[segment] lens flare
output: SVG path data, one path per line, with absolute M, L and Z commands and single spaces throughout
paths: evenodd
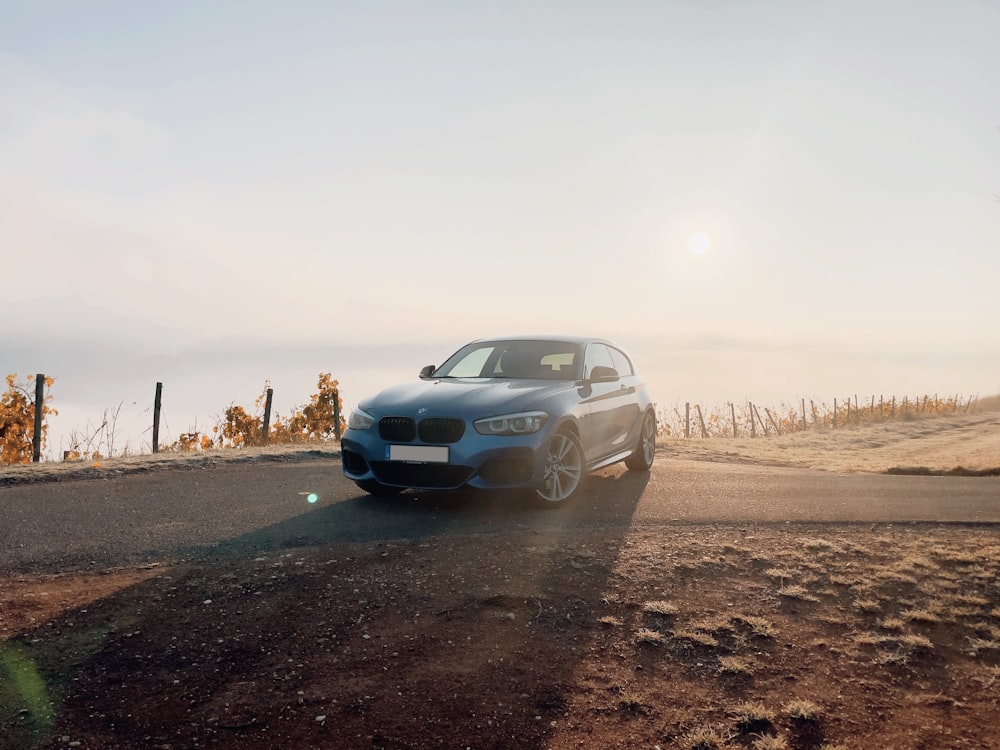
M 10 684 L 19 703 L 41 733 L 48 732 L 53 722 L 54 712 L 52 701 L 45 682 L 33 661 L 25 654 L 13 647 L 0 644 L 0 684 Z
M 309 493 L 307 497 L 307 501 L 311 504 L 315 504 L 318 500 L 318 495 L 315 493 Z

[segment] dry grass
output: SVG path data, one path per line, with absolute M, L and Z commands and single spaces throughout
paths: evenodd
M 730 618 L 733 623 L 744 625 L 749 628 L 751 634 L 760 638 L 773 638 L 775 635 L 775 629 L 773 623 L 765 618 L 749 615 L 735 615 Z
M 725 745 L 728 741 L 728 736 L 720 729 L 713 727 L 701 727 L 693 730 L 684 735 L 681 740 L 683 747 L 692 750 L 717 750 Z
M 711 634 L 695 629 L 684 629 L 676 631 L 673 635 L 674 640 L 686 643 L 696 647 L 711 648 L 715 648 L 719 646 L 719 642 Z
M 818 720 L 821 714 L 821 710 L 819 706 L 812 702 L 807 700 L 795 700 L 783 706 L 783 711 L 786 716 L 792 720 L 805 721 L 814 721 Z
M 743 733 L 759 732 L 772 727 L 775 716 L 761 701 L 749 701 L 738 704 L 730 712 L 735 719 L 738 730 Z
M 661 646 L 667 642 L 667 637 L 658 631 L 646 628 L 640 628 L 635 635 L 636 642 L 640 644 L 647 644 Z
M 649 591 L 672 591 L 670 602 L 636 593 L 640 618 L 670 617 L 638 639 L 666 648 L 646 652 L 647 658 L 668 659 L 672 675 L 679 666 L 692 680 L 717 681 L 718 691 L 738 688 L 746 700 L 723 709 L 727 724 L 718 724 L 719 714 L 709 712 L 699 726 L 710 727 L 713 734 L 689 733 L 684 741 L 718 742 L 722 746 L 819 748 L 823 738 L 830 749 L 855 738 L 830 736 L 824 703 L 837 703 L 837 722 L 842 721 L 842 692 L 856 690 L 884 674 L 886 695 L 915 684 L 938 685 L 940 665 L 966 659 L 967 681 L 995 687 L 1000 681 L 1000 564 L 992 532 L 925 528 L 919 533 L 887 527 L 867 533 L 855 530 L 828 537 L 804 536 L 781 545 L 763 537 L 756 549 L 743 549 L 701 536 L 696 544 L 680 540 L 672 546 L 672 572 L 665 578 L 660 567 L 649 566 Z M 815 695 L 791 699 L 771 681 L 774 659 L 804 660 L 825 678 L 809 688 Z M 629 585 L 642 587 L 629 558 L 644 559 L 643 533 L 648 534 L 650 546 L 663 548 L 651 530 L 640 534 L 617 564 L 629 572 Z M 688 571 L 725 546 L 727 564 L 706 575 L 705 584 L 693 590 Z M 966 705 L 968 698 L 947 695 L 933 706 Z M 854 699 L 870 700 L 867 686 Z M 927 701 L 929 693 L 913 699 Z M 655 695 L 645 701 L 654 706 Z
M 794 599 L 806 602 L 818 602 L 819 598 L 811 593 L 808 589 L 803 586 L 794 584 L 783 586 L 778 589 L 777 594 L 781 597 L 789 599 Z
M 715 437 L 707 439 L 662 438 L 658 441 L 667 453 L 676 457 L 733 462 L 765 463 L 842 472 L 884 473 L 894 469 L 927 473 L 954 471 L 960 467 L 970 471 L 986 471 L 1000 468 L 1000 396 L 980 402 L 980 412 L 918 420 L 875 423 L 841 430 L 812 430 L 779 436 L 752 438 Z
M 753 674 L 755 670 L 755 663 L 752 659 L 742 656 L 721 656 L 718 660 L 718 673 L 735 677 L 747 677 Z
M 643 605 L 643 611 L 649 614 L 657 615 L 665 617 L 673 617 L 678 613 L 678 609 L 674 603 L 658 600 L 647 602 Z

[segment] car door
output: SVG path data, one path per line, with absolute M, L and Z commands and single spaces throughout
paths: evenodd
M 614 423 L 610 429 L 613 433 L 611 445 L 619 450 L 633 446 L 638 441 L 642 414 L 638 391 L 642 385 L 642 381 L 636 374 L 631 361 L 625 353 L 613 346 L 608 346 L 620 378 L 620 388 L 623 397 L 618 408 L 615 413 Z
M 588 347 L 584 361 L 584 401 L 587 409 L 581 439 L 588 462 L 593 462 L 628 448 L 629 412 L 635 409 L 635 387 L 622 379 L 618 372 L 612 350 L 603 343 L 591 343 Z

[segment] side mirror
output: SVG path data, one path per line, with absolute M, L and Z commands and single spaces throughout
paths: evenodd
M 590 382 L 612 382 L 618 380 L 619 376 L 616 370 L 610 367 L 602 366 L 595 366 L 590 373 Z
M 419 375 L 420 379 L 429 379 L 433 373 L 436 369 L 436 365 L 427 365 L 421 369 Z

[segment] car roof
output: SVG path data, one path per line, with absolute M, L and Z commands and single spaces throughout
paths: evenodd
M 496 341 L 511 341 L 515 340 L 532 341 L 558 341 L 571 343 L 583 346 L 590 343 L 600 343 L 618 347 L 611 341 L 604 338 L 575 335 L 555 335 L 523 334 L 525 335 L 495 336 L 476 340 L 471 343 L 482 343 Z

